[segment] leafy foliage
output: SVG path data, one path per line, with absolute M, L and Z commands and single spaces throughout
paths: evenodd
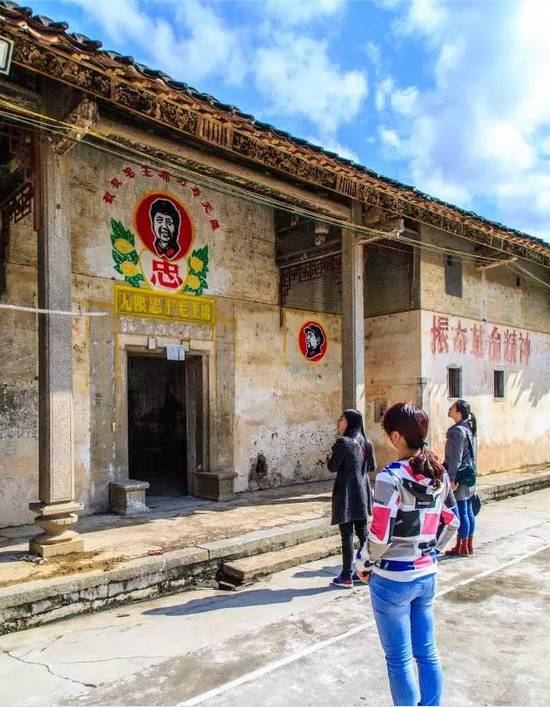
M 111 241 L 113 246 L 112 253 L 115 271 L 124 276 L 125 283 L 133 287 L 139 288 L 145 280 L 144 276 L 140 272 L 130 275 L 125 275 L 122 267 L 124 263 L 130 263 L 138 267 L 139 257 L 135 247 L 135 239 L 134 234 L 123 226 L 121 222 L 111 219 Z M 125 249 L 128 252 L 120 252 L 115 245 L 118 241 L 118 247 L 121 248 L 120 241 L 129 244 Z
M 202 295 L 203 291 L 208 288 L 207 277 L 209 270 L 208 266 L 209 258 L 209 253 L 208 244 L 200 248 L 194 249 L 191 254 L 187 259 L 188 270 L 188 274 L 185 282 L 184 291 L 198 296 Z

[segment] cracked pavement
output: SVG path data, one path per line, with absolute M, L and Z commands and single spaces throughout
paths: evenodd
M 151 705 L 200 704 L 239 705 L 322 705 L 337 702 L 351 705 L 389 703 L 384 662 L 374 628 L 367 587 L 342 592 L 329 588 L 330 577 L 338 571 L 338 557 L 283 571 L 242 591 L 230 593 L 208 589 L 186 592 L 95 614 L 73 618 L 0 638 L 0 705 L 122 704 Z M 439 642 L 446 673 L 445 704 L 550 704 L 550 685 L 542 669 L 550 652 L 550 489 L 485 506 L 481 513 L 478 549 L 474 558 L 442 561 L 437 612 Z

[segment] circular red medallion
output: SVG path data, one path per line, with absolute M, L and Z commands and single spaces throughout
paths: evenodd
M 193 231 L 191 221 L 185 208 L 174 195 L 161 192 L 156 192 L 146 195 L 138 204 L 135 211 L 135 228 L 141 240 L 148 250 L 156 256 L 172 260 L 178 260 L 185 256 L 190 248 L 193 236 Z
M 320 361 L 325 356 L 328 346 L 328 339 L 327 334 L 324 328 L 319 322 L 313 321 L 307 321 L 300 329 L 298 340 L 300 349 L 305 359 L 314 362 Z

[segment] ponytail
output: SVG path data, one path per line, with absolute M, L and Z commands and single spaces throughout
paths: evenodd
M 435 453 L 428 449 L 425 440 L 427 436 L 429 427 L 429 419 L 425 412 L 411 403 L 396 403 L 385 412 L 382 425 L 388 436 L 393 431 L 398 431 L 404 438 L 410 450 L 421 450 L 418 454 L 410 459 L 409 463 L 414 473 L 433 479 L 439 484 L 443 478 L 445 470 Z
M 415 456 L 410 459 L 409 463 L 412 469 L 415 474 L 420 474 L 424 476 L 436 480 L 439 484 L 443 479 L 445 470 L 439 459 L 435 453 L 424 446 L 418 455 Z
M 456 409 L 461 415 L 463 419 L 469 422 L 471 427 L 472 433 L 475 437 L 477 434 L 477 422 L 476 418 L 471 409 L 470 404 L 466 401 L 461 399 L 456 401 L 455 405 Z
M 472 431 L 473 436 L 477 436 L 477 421 L 475 416 L 471 411 L 470 413 L 469 420 Z

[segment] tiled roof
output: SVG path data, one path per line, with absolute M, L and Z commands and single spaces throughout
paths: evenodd
M 191 101 L 225 115 L 228 120 L 248 125 L 256 131 L 266 134 L 308 153 L 325 166 L 330 165 L 336 170 L 342 169 L 351 170 L 358 177 L 368 178 L 405 198 L 409 197 L 422 202 L 425 208 L 439 211 L 443 209 L 452 213 L 462 221 L 471 220 L 487 227 L 501 237 L 509 239 L 539 253 L 545 260 L 550 259 L 550 245 L 543 240 L 491 220 L 429 195 L 413 187 L 387 177 L 354 162 L 258 120 L 234 106 L 220 102 L 215 97 L 199 91 L 187 84 L 174 79 L 164 72 L 152 69 L 135 61 L 133 57 L 102 49 L 102 43 L 79 33 L 69 33 L 69 24 L 63 21 L 55 21 L 42 15 L 34 14 L 32 9 L 7 0 L 0 0 L 0 18 L 29 35 L 38 44 L 53 46 L 83 57 L 88 64 L 95 64 L 103 71 L 112 71 L 124 74 L 126 80 L 139 85 L 145 82 L 154 84 L 155 88 L 164 85 L 172 94 L 179 95 L 186 105 Z

